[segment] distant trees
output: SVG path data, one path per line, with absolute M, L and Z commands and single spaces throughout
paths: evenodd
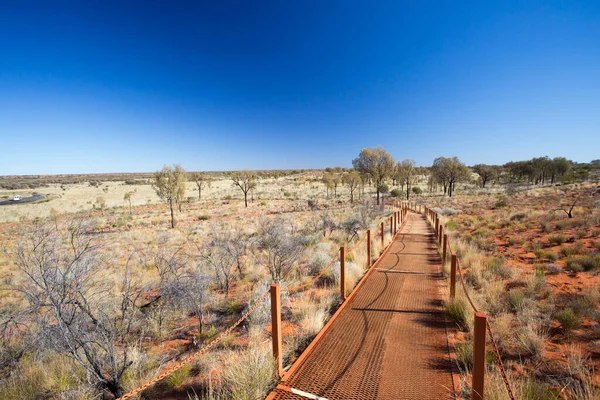
M 410 199 L 411 185 L 413 181 L 417 171 L 415 165 L 415 161 L 406 159 L 396 165 L 396 179 L 402 186 L 406 185 L 406 199 L 408 200 Z
M 321 180 L 324 185 L 325 185 L 326 189 L 326 197 L 329 198 L 329 193 L 334 187 L 334 178 L 332 173 L 330 172 L 325 172 L 322 176 Z
M 243 192 L 244 196 L 245 207 L 249 206 L 248 205 L 247 196 L 249 192 L 255 188 L 257 184 L 257 178 L 255 174 L 247 170 L 242 171 L 237 171 L 232 173 L 231 176 L 234 186 L 236 186 Z
M 472 167 L 473 171 L 479 175 L 482 184 L 482 188 L 485 188 L 487 182 L 494 176 L 495 172 L 495 170 L 493 166 L 482 164 L 478 164 Z
M 350 197 L 351 203 L 354 203 L 354 193 L 361 183 L 361 178 L 358 172 L 356 171 L 353 171 L 346 173 L 343 178 L 345 183 L 348 185 L 350 192 Z
M 380 191 L 386 180 L 392 176 L 394 172 L 395 162 L 393 157 L 383 148 L 367 148 L 362 149 L 358 157 L 354 159 L 352 163 L 354 168 L 362 175 L 368 176 L 376 187 L 377 195 L 377 203 L 379 206 L 380 200 Z
M 201 200 L 202 192 L 203 187 L 208 186 L 210 187 L 211 181 L 212 183 L 212 178 L 208 176 L 205 172 L 193 172 L 189 174 L 189 180 L 195 183 L 197 187 L 198 191 L 198 200 Z
M 555 183 L 556 179 L 567 174 L 572 167 L 572 162 L 563 157 L 556 157 L 551 159 L 547 156 L 542 157 L 537 157 L 530 160 L 504 163 L 504 167 L 513 181 L 520 181 L 525 177 L 530 183 L 537 184 L 544 184 L 549 180 L 551 184 Z
M 448 158 L 444 157 L 439 157 L 434 160 L 432 167 L 432 175 L 433 179 L 442 185 L 444 189 L 444 193 L 451 197 L 454 192 L 454 187 L 457 182 L 467 180 L 469 179 L 470 171 L 457 157 Z
M 186 177 L 185 170 L 179 165 L 175 165 L 172 167 L 164 166 L 162 170 L 155 173 L 152 178 L 152 185 L 158 197 L 168 202 L 170 208 L 171 222 L 171 227 L 175 228 L 174 206 L 179 202 L 183 201 L 185 194 L 185 183 Z

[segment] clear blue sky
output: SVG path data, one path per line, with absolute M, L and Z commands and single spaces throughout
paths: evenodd
M 349 165 L 363 147 L 385 146 L 396 159 L 412 158 L 420 165 L 429 165 L 436 156 L 457 156 L 468 164 L 497 163 L 546 155 L 586 161 L 600 157 L 600 2 L 474 1 L 305 1 L 116 1 L 0 1 L 0 175 L 17 174 L 156 171 L 164 164 L 180 163 L 188 170 L 316 168 Z

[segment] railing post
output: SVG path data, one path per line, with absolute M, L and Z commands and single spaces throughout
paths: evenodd
M 445 234 L 444 233 L 443 237 L 442 256 L 442 265 L 445 264 L 447 257 L 448 236 L 449 235 Z
M 456 276 L 457 268 L 457 258 L 456 254 L 451 254 L 451 262 L 450 283 L 450 298 L 453 299 L 455 298 Z
M 271 323 L 273 356 L 276 362 L 278 375 L 279 377 L 283 376 L 282 355 L 282 343 L 281 320 L 280 288 L 279 284 L 272 284 L 270 288 L 271 306 Z
M 393 228 L 393 218 L 391 215 L 389 220 L 390 224 L 390 235 L 392 236 L 394 235 Z
M 393 214 L 394 220 L 394 233 L 398 232 L 397 231 L 397 228 L 398 216 L 397 212 L 394 212 L 394 216 Z
M 346 298 L 346 279 L 345 258 L 345 247 L 343 246 L 341 247 L 340 248 L 340 292 L 342 300 L 343 302 Z
M 381 222 L 380 228 L 381 234 L 381 240 L 382 250 L 384 246 L 385 248 L 384 241 L 384 222 Z
M 474 321 L 473 361 L 472 382 L 472 400 L 483 400 L 484 396 L 485 361 L 486 329 L 487 318 L 485 314 L 480 312 L 475 312 Z
M 442 243 L 443 233 L 443 226 L 441 223 L 439 226 L 438 244 L 441 248 Z
M 367 230 L 366 234 L 367 236 L 366 240 L 367 242 L 367 267 L 371 267 L 372 262 L 372 258 L 371 237 L 371 230 Z

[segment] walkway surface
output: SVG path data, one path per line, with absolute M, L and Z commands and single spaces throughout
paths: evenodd
M 444 316 L 439 288 L 441 277 L 439 270 L 441 259 L 438 254 L 434 236 L 423 215 L 409 212 L 408 221 L 387 252 L 366 278 L 362 285 L 319 339 L 310 346 L 305 353 L 284 376 L 281 383 L 267 399 L 362 399 L 445 399 L 454 398 L 454 393 Z

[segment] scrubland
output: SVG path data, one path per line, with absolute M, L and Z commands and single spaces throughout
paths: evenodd
M 458 195 L 451 199 L 439 198 L 432 202 L 444 216 L 442 220 L 454 251 L 458 255 L 468 290 L 476 306 L 488 315 L 510 380 L 519 399 L 600 399 L 599 376 L 600 356 L 600 203 L 596 185 L 592 183 L 522 190 L 515 193 L 491 193 L 480 195 Z M 457 329 L 450 335 L 462 375 L 462 394 L 468 398 L 470 391 L 470 369 L 472 365 L 472 345 L 473 313 L 458 280 L 456 299 L 447 303 L 447 310 Z M 490 365 L 486 383 L 486 399 L 509 399 L 494 354 L 489 346 L 488 361 Z M 449 263 L 443 269 L 448 275 Z M 571 218 L 567 215 L 572 206 Z
M 188 182 L 175 210 L 176 228 L 172 230 L 168 204 L 159 199 L 145 176 L 124 180 L 56 180 L 30 190 L 49 195 L 42 203 L 0 206 L 0 263 L 3 285 L 0 294 L 0 398 L 18 399 L 114 398 L 148 381 L 212 341 L 259 301 L 273 282 L 279 282 L 282 290 L 283 357 L 286 368 L 294 362 L 340 304 L 338 247 L 353 247 L 368 228 L 377 233 L 377 224 L 390 214 L 372 203 L 376 195 L 401 197 L 436 208 L 443 216 L 442 221 L 463 269 L 467 290 L 478 308 L 488 314 L 508 377 L 519 399 L 599 399 L 600 337 L 600 204 L 596 170 L 578 169 L 556 177 L 534 172 L 520 173 L 543 158 L 493 168 L 480 165 L 472 172 L 457 159 L 437 158 L 430 169 L 406 161 L 396 164 L 389 154 L 377 149 L 389 171 L 379 177 L 377 190 L 369 172 L 347 174 L 340 168 L 264 176 L 248 194 L 249 206 L 244 208 L 244 196 L 226 175 L 216 175 L 203 187 L 201 199 L 194 182 Z M 260 399 L 277 383 L 270 347 L 270 309 L 267 301 L 209 351 L 142 393 L 138 398 L 207 399 Z M 460 375 L 460 397 L 470 398 L 470 370 L 472 366 L 473 313 L 460 285 L 454 301 L 445 301 L 451 327 L 449 341 Z M 497 360 L 488 345 L 486 399 L 508 399 Z M 367 266 L 364 242 L 346 256 L 348 291 L 359 281 Z M 29 192 L 21 190 L 1 190 L 0 199 Z M 381 254 L 380 240 L 374 235 L 373 257 Z M 349 185 L 353 184 L 355 202 L 351 204 Z M 448 263 L 441 268 L 448 275 Z
M 161 371 L 200 349 L 233 323 L 267 291 L 272 281 L 281 283 L 284 350 L 284 365 L 291 365 L 340 304 L 338 260 L 324 271 L 332 259 L 339 258 L 339 246 L 355 244 L 370 227 L 389 217 L 389 212 L 364 202 L 366 195 L 351 204 L 345 186 L 328 195 L 317 174 L 310 172 L 259 181 L 247 209 L 231 180 L 217 177 L 203 192 L 200 200 L 195 185 L 187 183 L 186 200 L 176 213 L 177 229 L 170 229 L 168 206 L 156 196 L 150 185 L 119 182 L 63 184 L 39 189 L 50 197 L 44 203 L 0 206 L 1 275 L 0 310 L 2 329 L 0 364 L 0 398 L 13 399 L 61 398 L 114 398 L 156 377 Z M 252 399 L 264 397 L 276 381 L 270 345 L 270 308 L 268 298 L 252 315 L 211 350 L 142 394 L 143 398 L 223 398 Z M 346 255 L 347 285 L 350 291 L 367 269 L 365 242 Z M 123 195 L 133 191 L 131 212 Z M 289 288 L 309 283 L 305 289 L 288 293 Z M 379 240 L 373 240 L 375 257 L 381 250 Z M 22 191 L 3 191 L 1 195 L 26 194 Z

